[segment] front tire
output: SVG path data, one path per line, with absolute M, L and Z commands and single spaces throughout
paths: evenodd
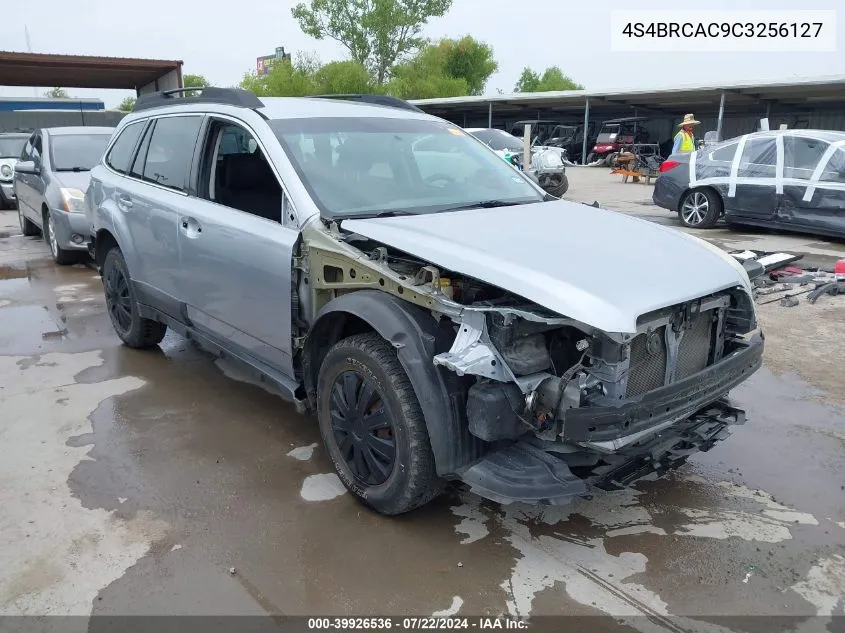
M 550 194 L 560 199 L 567 191 L 569 186 L 567 174 L 562 174 L 558 175 L 556 174 L 549 177 L 549 185 L 546 191 Z
M 317 406 L 320 431 L 329 456 L 342 482 L 359 501 L 381 514 L 398 515 L 420 507 L 435 497 L 440 489 L 426 424 L 416 394 L 392 347 L 377 334 L 369 333 L 353 336 L 339 341 L 328 352 L 320 368 L 317 384 Z
M 141 349 L 155 346 L 164 338 L 167 328 L 165 324 L 141 317 L 139 311 L 134 289 L 124 258 L 119 248 L 115 247 L 108 252 L 104 261 L 102 275 L 107 309 L 113 326 L 120 339 L 129 347 Z
M 68 265 L 77 261 L 77 256 L 74 252 L 64 249 L 59 246 L 52 217 L 50 212 L 45 210 L 43 217 L 43 237 L 49 248 L 54 262 L 59 265 Z
M 722 204 L 721 199 L 716 192 L 710 189 L 693 189 L 685 194 L 679 205 L 678 216 L 683 225 L 690 228 L 705 229 L 712 228 L 717 222 L 722 212 Z
M 24 216 L 19 203 L 17 207 L 20 227 L 23 235 L 27 237 L 37 236 L 39 232 L 38 226 Z

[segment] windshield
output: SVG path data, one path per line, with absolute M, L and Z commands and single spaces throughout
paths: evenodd
M 620 131 L 620 125 L 606 125 L 601 128 L 600 132 L 597 137 L 597 142 L 612 142 L 616 140 L 616 138 Z
M 492 149 L 496 151 L 508 150 L 514 152 L 521 152 L 523 149 L 523 144 L 521 140 L 503 130 L 493 129 L 477 131 L 472 134 L 486 144 Z
M 543 201 L 543 196 L 513 167 L 457 126 L 440 121 L 396 118 L 345 118 L 274 119 L 270 123 L 304 184 L 323 215 L 330 217 L 358 217 L 383 213 L 430 213 L 474 205 L 517 204 Z
M 99 162 L 108 142 L 111 137 L 111 134 L 69 134 L 51 136 L 51 145 L 50 149 L 52 166 L 55 171 L 88 171 Z
M 0 137 L 0 158 L 19 158 L 26 143 L 29 137 Z

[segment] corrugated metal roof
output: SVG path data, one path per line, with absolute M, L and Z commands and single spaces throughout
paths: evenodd
M 713 112 L 718 110 L 721 97 L 724 92 L 726 110 L 735 114 L 765 111 L 767 105 L 775 108 L 793 110 L 798 108 L 812 110 L 837 107 L 845 102 L 845 75 L 793 79 L 773 82 L 738 82 L 719 85 L 685 84 L 669 87 L 648 89 L 584 90 L 473 96 L 415 100 L 410 102 L 433 115 L 446 116 L 463 113 L 472 116 L 485 115 L 491 105 L 495 116 L 514 117 L 543 113 L 547 116 L 582 115 L 586 99 L 590 100 L 591 110 L 606 116 L 619 116 L 638 108 L 641 114 L 677 116 L 689 112 Z
M 550 100 L 564 100 L 575 99 L 583 103 L 584 98 L 645 97 L 667 97 L 677 93 L 734 92 L 759 94 L 760 90 L 775 93 L 812 91 L 813 88 L 840 90 L 845 86 L 845 75 L 836 75 L 807 78 L 796 78 L 790 81 L 764 82 L 748 82 L 726 83 L 721 85 L 705 84 L 685 84 L 647 89 L 640 88 L 608 90 L 578 90 L 504 94 L 481 96 L 467 96 L 410 100 L 415 105 L 481 104 L 517 101 L 528 103 L 535 101 Z

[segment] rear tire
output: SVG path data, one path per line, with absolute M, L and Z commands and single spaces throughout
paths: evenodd
M 682 224 L 690 228 L 705 229 L 712 228 L 717 222 L 722 212 L 722 201 L 718 194 L 711 189 L 692 189 L 684 195 L 679 205 L 678 215 Z
M 120 339 L 129 347 L 141 349 L 156 346 L 165 336 L 167 329 L 165 324 L 141 317 L 134 288 L 125 261 L 119 248 L 114 246 L 107 254 L 104 261 L 102 275 L 107 309 L 113 326 Z
M 441 488 L 436 472 L 426 424 L 416 394 L 392 347 L 376 333 L 366 333 L 340 340 L 328 352 L 320 367 L 317 385 L 317 409 L 321 434 L 329 456 L 341 480 L 349 491 L 363 504 L 384 515 L 398 515 L 418 508 L 437 496 Z

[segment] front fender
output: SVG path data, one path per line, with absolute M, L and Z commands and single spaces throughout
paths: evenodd
M 426 422 L 438 475 L 447 477 L 482 455 L 485 450 L 485 443 L 469 433 L 466 418 L 466 391 L 461 379 L 446 369 L 435 366 L 432 359 L 438 353 L 449 349 L 455 333 L 449 328 L 445 328 L 427 311 L 386 293 L 375 290 L 360 290 L 334 299 L 321 310 L 309 337 L 322 335 L 321 323 L 343 314 L 354 316 L 363 321 L 396 349 L 398 358 L 414 389 Z

